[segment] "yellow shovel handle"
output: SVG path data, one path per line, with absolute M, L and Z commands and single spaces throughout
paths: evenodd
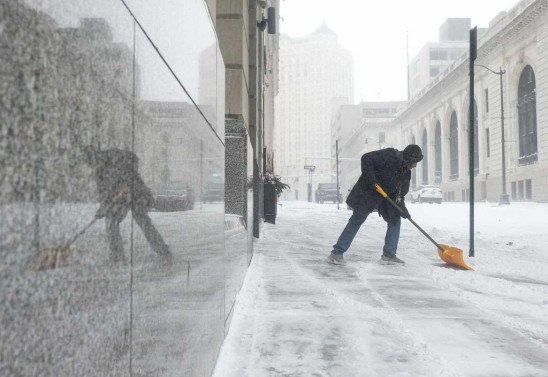
M 403 210 L 391 199 L 381 187 L 379 184 L 375 184 L 375 187 L 376 191 L 401 213 L 403 214 Z M 407 219 L 420 231 L 435 245 L 441 250 L 443 251 L 443 250 L 435 240 L 428 234 L 414 221 L 410 218 Z
M 385 198 L 389 197 L 388 196 L 384 190 L 383 190 L 379 184 L 375 184 L 375 188 L 378 193 Z

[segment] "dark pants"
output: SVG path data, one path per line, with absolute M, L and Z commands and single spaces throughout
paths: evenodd
M 170 254 L 169 247 L 164 241 L 162 237 L 155 227 L 146 211 L 132 211 L 133 218 L 141 229 L 151 247 L 158 255 L 166 255 Z M 111 255 L 115 258 L 122 258 L 124 254 L 123 241 L 120 232 L 120 224 L 127 214 L 127 210 L 123 216 L 119 212 L 116 216 L 108 215 L 105 217 L 107 234 L 111 251 Z
M 369 214 L 364 214 L 354 211 L 347 224 L 340 236 L 337 242 L 333 247 L 333 253 L 342 254 L 347 251 L 361 226 L 365 221 L 368 215 Z M 383 255 L 391 257 L 396 255 L 400 232 L 401 219 L 398 215 L 396 218 L 388 222 L 387 223 L 387 229 L 385 237 L 385 244 L 383 248 Z

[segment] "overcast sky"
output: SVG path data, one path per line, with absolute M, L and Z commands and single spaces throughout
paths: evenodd
M 353 52 L 355 68 L 355 102 L 385 100 L 405 100 L 407 96 L 406 49 L 406 33 L 409 41 L 409 59 L 410 61 L 427 42 L 438 42 L 439 28 L 446 19 L 452 17 L 470 17 L 472 26 L 487 27 L 489 22 L 501 11 L 507 11 L 520 1 L 517 0 L 338 0 L 282 0 L 280 8 L 280 32 L 292 36 L 304 36 L 316 30 L 325 19 L 328 26 L 338 34 L 340 42 Z

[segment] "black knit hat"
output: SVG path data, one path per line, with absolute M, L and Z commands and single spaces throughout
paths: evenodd
M 403 151 L 403 159 L 405 163 L 416 163 L 422 160 L 423 158 L 423 154 L 421 148 L 417 145 L 413 144 L 409 144 Z

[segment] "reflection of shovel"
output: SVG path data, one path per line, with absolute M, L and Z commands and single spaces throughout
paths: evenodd
M 89 223 L 74 236 L 64 245 L 40 250 L 35 257 L 34 261 L 32 263 L 32 268 L 38 270 L 52 269 L 57 267 L 66 260 L 70 253 L 70 246 L 94 224 L 100 217 L 95 216 Z M 107 208 L 106 212 L 110 211 L 116 203 L 116 200 L 129 192 L 129 188 L 124 187 L 115 195 L 111 204 Z
M 92 221 L 90 222 L 71 239 L 64 245 L 40 250 L 37 254 L 34 261 L 32 267 L 38 270 L 52 269 L 57 267 L 61 263 L 65 261 L 70 253 L 70 246 L 83 234 L 100 218 L 94 217 Z
M 473 270 L 470 266 L 465 263 L 463 256 L 463 250 L 443 244 L 439 244 L 429 235 L 417 224 L 410 218 L 408 220 L 432 242 L 438 249 L 438 254 L 443 261 L 451 265 L 457 266 L 461 268 L 469 270 Z M 378 184 L 375 184 L 376 191 L 387 200 L 401 213 L 403 213 L 403 211 L 384 191 Z

